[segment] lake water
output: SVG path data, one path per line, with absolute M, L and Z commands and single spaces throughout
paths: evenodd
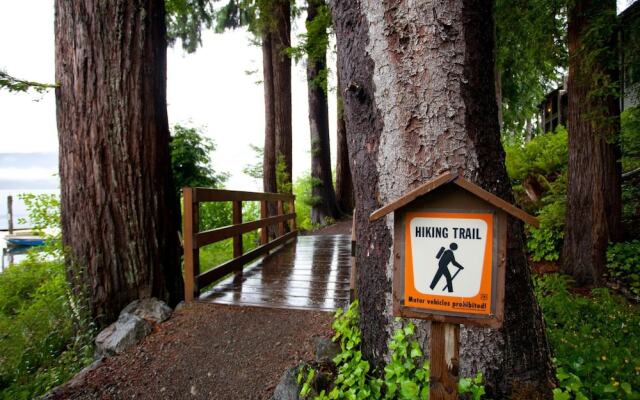
M 4 270 L 10 263 L 18 263 L 26 257 L 24 253 L 25 249 L 10 248 L 4 238 L 8 233 L 8 221 L 7 198 L 9 195 L 13 196 L 14 229 L 19 229 L 30 228 L 31 224 L 28 220 L 28 212 L 24 203 L 20 200 L 18 196 L 25 193 L 42 194 L 59 194 L 59 190 L 53 189 L 0 189 L 0 250 L 2 253 L 2 258 L 0 264 L 0 272 Z M 25 219 L 26 223 L 20 224 L 18 219 Z

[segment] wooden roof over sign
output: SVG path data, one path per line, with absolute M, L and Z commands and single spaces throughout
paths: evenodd
M 419 197 L 425 195 L 434 190 L 446 184 L 453 183 L 498 208 L 515 217 L 535 227 L 539 227 L 539 223 L 537 219 L 524 211 L 473 183 L 460 176 L 455 172 L 448 171 L 437 176 L 397 199 L 373 212 L 369 217 L 369 221 L 374 221 L 410 203 Z

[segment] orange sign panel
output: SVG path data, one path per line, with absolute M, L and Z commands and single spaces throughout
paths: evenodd
M 494 214 L 481 212 L 407 212 L 405 222 L 405 249 L 404 306 L 446 315 L 460 315 L 491 316 L 495 300 L 492 292 L 495 279 L 494 262 Z

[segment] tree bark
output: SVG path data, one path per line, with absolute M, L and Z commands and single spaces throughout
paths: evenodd
M 291 29 L 291 5 L 290 0 L 274 0 L 272 6 L 272 51 L 271 49 L 274 94 L 275 134 L 275 148 L 276 160 L 280 159 L 284 160 L 284 176 L 278 178 L 282 180 L 279 189 L 291 192 L 292 172 L 292 116 L 291 93 L 291 60 L 285 51 L 291 47 L 290 33 Z
M 56 0 L 55 7 L 57 121 L 59 134 L 59 168 L 61 186 L 62 238 L 67 252 L 68 276 L 74 282 L 84 282 L 89 293 L 92 313 L 99 327 L 117 318 L 121 309 L 134 299 L 156 296 L 174 305 L 183 298 L 183 286 L 179 258 L 179 204 L 173 189 L 169 150 L 169 132 L 166 108 L 166 35 L 164 2 L 160 0 L 128 1 Z
M 326 48 L 324 49 L 314 49 L 313 54 L 308 54 L 307 67 L 307 77 L 310 131 L 311 155 L 312 195 L 313 200 L 311 211 L 311 223 L 325 225 L 328 218 L 337 219 L 340 215 L 336 201 L 331 168 L 328 105 L 326 81 L 321 83 L 321 73 L 326 70 Z M 324 0 L 308 0 L 307 23 L 312 22 L 318 15 L 318 7 L 324 5 Z
M 263 156 L 263 190 L 267 193 L 274 193 L 278 192 L 276 170 L 276 142 L 275 123 L 276 119 L 275 112 L 275 98 L 273 68 L 272 57 L 272 35 L 266 28 L 262 34 L 263 72 L 264 99 L 265 105 L 265 138 Z M 273 216 L 277 215 L 277 208 L 275 202 L 267 202 L 267 216 Z M 267 228 L 269 237 L 273 239 L 277 236 L 277 227 L 273 225 Z
M 275 136 L 275 105 L 274 82 L 272 60 L 272 34 L 265 30 L 262 35 L 263 71 L 264 100 L 265 104 L 265 138 L 263 156 L 263 190 L 267 192 L 277 193 L 276 174 L 276 159 Z
M 338 71 L 337 84 L 337 150 L 336 173 L 336 198 L 338 206 L 342 213 L 348 214 L 352 214 L 354 206 L 354 192 L 351 173 L 351 169 L 348 149 L 346 128 L 344 119 L 343 93 L 344 88 L 340 79 L 340 74 Z M 339 69 L 340 62 L 338 59 L 337 64 Z
M 569 132 L 567 206 L 563 252 L 563 272 L 572 275 L 578 284 L 587 285 L 598 283 L 604 273 L 607 242 L 621 240 L 621 174 L 620 151 L 617 141 L 619 130 L 619 99 L 612 95 L 605 97 L 594 95 L 600 88 L 601 82 L 619 82 L 619 73 L 614 52 L 606 53 L 595 60 L 587 61 L 587 55 L 593 50 L 584 40 L 585 34 L 593 25 L 595 19 L 608 15 L 615 19 L 616 5 L 615 1 L 578 0 L 569 8 L 568 27 L 569 61 L 568 93 L 569 107 L 568 128 Z M 607 43 L 600 44 L 616 50 L 616 34 L 612 33 Z
M 386 344 L 393 327 L 391 289 L 393 216 L 372 223 L 367 220 L 371 212 L 445 170 L 457 170 L 466 178 L 509 202 L 513 200 L 500 139 L 495 86 L 492 6 L 483 0 L 407 2 L 392 0 L 381 2 L 334 0 L 332 9 L 340 63 L 340 77 L 345 86 L 344 113 L 355 188 L 357 225 L 357 263 L 367 267 L 358 270 L 357 287 L 361 308 L 362 347 L 364 355 L 377 366 L 381 366 L 388 351 Z M 461 328 L 461 376 L 469 376 L 481 370 L 485 375 L 488 395 L 493 398 L 547 399 L 551 397 L 553 369 L 540 310 L 536 302 L 523 246 L 523 228 L 520 222 L 510 217 L 508 233 L 505 319 L 503 329 L 493 330 L 465 327 Z M 421 334 L 428 336 L 428 322 L 418 324 Z

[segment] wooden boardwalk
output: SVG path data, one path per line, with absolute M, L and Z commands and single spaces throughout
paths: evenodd
M 267 307 L 274 308 L 320 310 L 331 311 L 349 304 L 350 246 L 351 237 L 347 235 L 319 235 L 317 236 L 301 236 L 289 244 L 245 268 L 241 280 L 232 276 L 215 285 L 212 290 L 201 294 L 199 300 L 213 303 Z

